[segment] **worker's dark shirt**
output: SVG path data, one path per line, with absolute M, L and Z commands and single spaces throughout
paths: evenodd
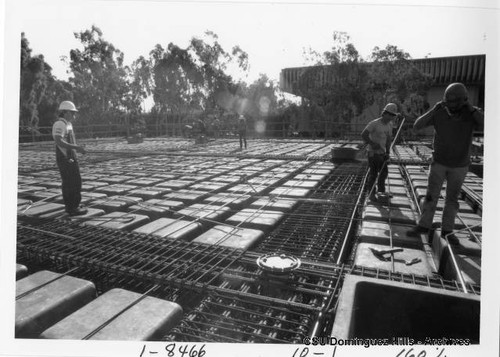
M 465 107 L 456 115 L 450 116 L 445 108 L 443 107 L 429 113 L 431 117 L 426 126 L 433 126 L 435 130 L 434 141 L 433 145 L 434 149 L 433 157 L 434 161 L 443 165 L 450 167 L 463 167 L 470 164 L 471 148 L 474 130 L 478 129 L 478 125 L 469 111 Z

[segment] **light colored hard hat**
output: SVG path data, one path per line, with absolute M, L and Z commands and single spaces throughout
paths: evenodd
M 397 105 L 393 103 L 389 103 L 384 107 L 383 112 L 387 112 L 391 114 L 396 115 L 398 114 Z
M 64 101 L 60 103 L 59 110 L 62 111 L 64 110 L 69 111 L 77 112 L 78 111 L 73 103 L 74 102 L 68 101 Z
M 461 102 L 462 101 L 466 101 L 468 97 L 468 92 L 465 86 L 461 83 L 451 83 L 446 89 L 444 95 L 444 101 L 449 102 L 457 101 Z

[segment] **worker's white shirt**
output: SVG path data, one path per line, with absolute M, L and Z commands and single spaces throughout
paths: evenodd
M 366 128 L 369 133 L 369 137 L 373 142 L 378 143 L 382 148 L 375 150 L 369 145 L 367 146 L 367 150 L 369 154 L 384 154 L 386 151 L 387 140 L 388 141 L 392 135 L 393 126 L 392 121 L 386 124 L 383 123 L 381 118 L 377 118 L 369 123 Z
M 67 121 L 62 118 L 58 118 L 58 119 L 54 124 L 52 130 L 52 134 L 54 141 L 56 136 L 61 136 L 66 142 L 70 143 L 75 144 L 76 142 L 73 130 L 72 123 Z M 67 149 L 63 148 L 56 144 L 59 150 L 67 157 Z

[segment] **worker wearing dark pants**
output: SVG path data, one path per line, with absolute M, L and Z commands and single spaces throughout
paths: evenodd
M 393 127 L 392 122 L 398 115 L 397 109 L 397 105 L 393 103 L 388 103 L 384 108 L 382 112 L 382 116 L 369 122 L 361 134 L 362 138 L 367 145 L 367 150 L 369 167 L 369 171 L 367 181 L 367 187 L 370 193 L 369 198 L 372 201 L 377 201 L 377 192 L 381 193 L 385 193 L 385 181 L 388 175 L 387 160 L 389 159 L 392 131 Z M 375 188 L 375 182 L 377 185 Z
M 430 167 L 427 192 L 422 207 L 422 213 L 417 226 L 407 232 L 408 236 L 418 236 L 423 233 L 428 233 L 432 227 L 434 215 L 444 181 L 447 181 L 445 203 L 442 218 L 441 237 L 446 238 L 452 244 L 459 244 L 458 238 L 453 234 L 455 220 L 459 207 L 458 199 L 470 164 L 471 146 L 474 130 L 482 128 L 484 124 L 484 114 L 477 108 L 472 106 L 468 101 L 468 93 L 466 87 L 460 83 L 453 83 L 446 88 L 442 102 L 438 102 L 431 110 L 424 114 L 415 121 L 414 130 L 418 131 L 429 126 L 434 126 L 434 144 L 433 161 Z
M 368 189 L 374 188 L 375 183 L 378 185 L 373 190 L 373 192 L 385 193 L 385 181 L 388 176 L 388 168 L 386 162 L 389 157 L 387 154 L 373 154 L 368 157 L 369 172 L 367 179 L 367 185 Z M 378 174 L 378 179 L 376 178 Z M 373 199 L 373 193 L 372 196 Z
M 60 173 L 62 181 L 62 192 L 63 198 L 67 212 L 70 214 L 78 211 L 81 201 L 81 196 L 82 182 L 78 163 L 76 157 L 72 158 L 68 158 L 62 154 L 60 150 L 56 148 L 56 160 Z
M 52 133 L 56 146 L 56 160 L 60 173 L 62 181 L 62 191 L 66 212 L 71 216 L 82 215 L 87 213 L 86 209 L 80 207 L 82 183 L 76 152 L 86 154 L 84 147 L 76 144 L 72 123 L 75 118 L 77 110 L 74 104 L 69 101 L 63 101 L 59 107 L 59 119 L 53 124 Z

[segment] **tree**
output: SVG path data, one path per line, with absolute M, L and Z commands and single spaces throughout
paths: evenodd
M 71 98 L 68 89 L 68 83 L 56 79 L 51 73 L 52 67 L 45 62 L 43 55 L 32 56 L 32 50 L 29 46 L 29 42 L 24 33 L 22 33 L 21 40 L 21 65 L 20 88 L 20 134 L 28 134 L 32 136 L 32 140 L 39 139 L 41 127 L 51 126 L 55 118 L 58 104 L 62 100 Z
M 84 50 L 76 49 L 70 50 L 70 70 L 73 75 L 69 82 L 73 85 L 74 96 L 78 101 L 81 122 L 87 130 L 91 130 L 89 124 L 117 124 L 122 122 L 124 109 L 136 103 L 127 99 L 128 90 L 126 69 L 123 65 L 124 54 L 103 38 L 103 32 L 97 27 L 93 25 L 91 29 L 78 33 L 74 33 L 75 38 L 81 41 Z
M 397 47 L 389 45 L 384 49 L 375 47 L 368 62 L 361 57 L 347 34 L 342 32 L 334 32 L 332 49 L 321 54 L 311 50 L 306 55 L 306 59 L 315 65 L 308 67 L 299 79 L 296 92 L 306 98 L 305 105 L 310 106 L 320 105 L 325 111 L 324 131 L 326 135 L 343 135 L 348 131 L 351 119 L 359 115 L 368 105 L 377 104 L 381 109 L 388 100 L 396 102 L 400 105 L 416 95 L 420 95 L 426 91 L 430 84 L 430 78 L 419 71 L 411 62 L 410 55 Z

